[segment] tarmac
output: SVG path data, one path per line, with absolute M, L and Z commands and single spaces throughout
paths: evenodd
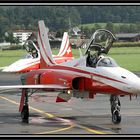
M 57 92 L 41 92 L 33 94 L 29 99 L 30 111 L 30 116 L 28 124 L 22 123 L 21 120 L 20 113 L 18 112 L 21 93 L 21 90 L 17 89 L 13 89 L 15 90 L 10 90 L 0 91 L 0 136 L 17 136 L 21 135 L 26 137 L 27 135 L 32 137 L 37 136 L 41 136 L 45 137 L 50 136 L 57 137 L 61 136 L 65 136 L 72 137 L 70 136 L 91 137 L 99 137 L 103 136 L 104 137 L 113 136 L 118 137 L 124 135 L 131 136 L 139 136 L 140 132 L 140 97 L 132 97 L 132 100 L 130 102 L 129 96 L 120 97 L 121 105 L 121 112 L 122 120 L 120 124 L 113 124 L 111 120 L 111 112 L 110 108 L 109 95 L 97 94 L 94 99 L 81 99 L 73 98 L 67 103 L 56 103 L 55 100 L 56 100 Z M 0 85 L 16 85 L 21 84 L 19 78 L 20 80 L 20 74 L 9 74 L 0 72 Z

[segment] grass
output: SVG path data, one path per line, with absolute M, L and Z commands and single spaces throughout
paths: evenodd
M 129 47 L 127 48 L 111 48 L 111 49 L 108 55 L 113 58 L 115 59 L 115 60 L 118 64 L 119 65 L 124 68 L 128 69 L 128 70 L 137 72 L 140 71 L 140 47 Z M 12 50 L 8 51 L 0 51 L 0 67 L 6 66 L 12 63 L 26 55 L 26 51 L 24 50 Z M 80 55 L 79 50 L 73 49 L 73 54 L 75 58 L 78 58 Z M 59 50 L 55 49 L 54 51 L 53 49 L 53 54 L 57 54 Z
M 118 54 L 118 55 L 122 54 L 126 55 L 127 54 L 140 54 L 140 47 L 121 47 L 119 48 L 111 48 L 109 52 L 109 54 L 115 54 L 113 55 Z
M 140 47 L 125 47 L 127 48 L 123 47 L 125 48 L 112 48 L 109 53 L 109 56 L 115 59 L 118 64 L 122 67 L 127 69 L 131 71 L 136 71 L 134 72 L 140 71 Z
M 83 24 L 78 26 L 81 27 L 86 27 L 90 29 L 93 28 L 95 28 L 95 24 L 99 24 L 98 25 L 102 27 L 100 28 L 104 28 L 106 25 L 106 23 L 93 23 L 89 24 Z
M 114 58 L 116 61 L 118 65 L 131 71 L 135 71 L 136 72 L 140 71 L 140 60 L 139 62 L 140 58 L 140 54 L 129 54 L 115 55 L 111 54 L 113 55 L 110 54 L 110 57 Z
M 107 23 L 91 23 L 89 24 L 82 24 L 78 26 L 81 27 L 86 27 L 90 29 L 95 28 L 95 24 L 99 24 L 98 25 L 102 27 L 100 28 L 105 28 L 105 27 Z M 126 25 L 130 25 L 130 23 L 113 23 L 114 26 Z
M 6 66 L 9 65 L 14 62 L 26 55 L 26 51 L 24 50 L 8 50 L 6 51 L 0 51 L 0 67 Z

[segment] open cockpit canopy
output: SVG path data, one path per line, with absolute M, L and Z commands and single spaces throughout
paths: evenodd
M 92 67 L 96 67 L 100 57 L 103 54 L 108 54 L 109 51 L 112 46 L 113 43 L 116 39 L 114 35 L 109 31 L 105 29 L 100 29 L 96 31 L 91 37 L 88 43 L 86 44 L 86 48 L 85 55 L 87 55 L 86 64 L 86 66 Z M 99 66 L 116 66 L 114 62 L 111 58 L 105 59 L 104 59 L 100 62 Z M 110 61 L 107 63 L 107 65 L 105 61 Z
M 34 44 L 36 43 L 31 40 L 27 40 L 23 46 L 23 48 L 24 46 L 26 50 L 33 58 L 37 58 L 40 57 L 39 49 L 38 48 L 36 44 Z
M 88 54 L 89 51 L 92 55 L 93 54 L 97 53 L 98 55 L 98 56 L 103 53 L 107 54 L 112 46 L 113 43 L 116 39 L 116 37 L 109 31 L 105 29 L 100 29 L 96 31 L 95 31 L 93 35 L 91 37 L 89 41 L 86 45 L 86 49 L 85 54 Z

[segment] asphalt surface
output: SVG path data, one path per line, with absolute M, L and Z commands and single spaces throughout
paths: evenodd
M 55 103 L 55 100 L 58 93 L 51 92 L 45 93 L 42 92 L 33 94 L 29 99 L 30 111 L 30 115 L 29 124 L 25 124 L 21 122 L 20 114 L 18 111 L 20 99 L 21 91 L 19 90 L 0 91 L 0 136 L 10 135 L 35 136 L 64 136 L 68 135 L 69 137 L 74 135 L 75 136 L 82 136 L 80 137 L 87 136 L 91 137 L 94 136 L 106 136 L 118 136 L 131 134 L 137 136 L 140 134 L 140 97 L 133 97 L 131 102 L 128 96 L 120 97 L 121 105 L 121 111 L 122 119 L 121 123 L 116 125 L 111 122 L 111 117 L 109 97 L 108 95 L 103 95 L 99 94 L 93 99 L 88 100 L 72 98 L 68 103 Z M 20 84 L 20 75 L 16 74 L 7 74 L 0 72 L 0 85 L 13 85 Z

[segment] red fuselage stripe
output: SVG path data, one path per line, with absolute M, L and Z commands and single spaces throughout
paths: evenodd
M 77 72 L 85 74 L 89 74 L 95 76 L 96 76 L 110 80 L 122 83 L 127 84 L 123 82 L 118 80 L 114 79 L 104 76 L 98 74 L 92 73 L 78 69 L 70 67 L 64 66 L 60 66 L 56 65 L 58 66 L 52 66 L 47 69 L 56 69 L 63 70 L 67 70 L 75 72 Z

